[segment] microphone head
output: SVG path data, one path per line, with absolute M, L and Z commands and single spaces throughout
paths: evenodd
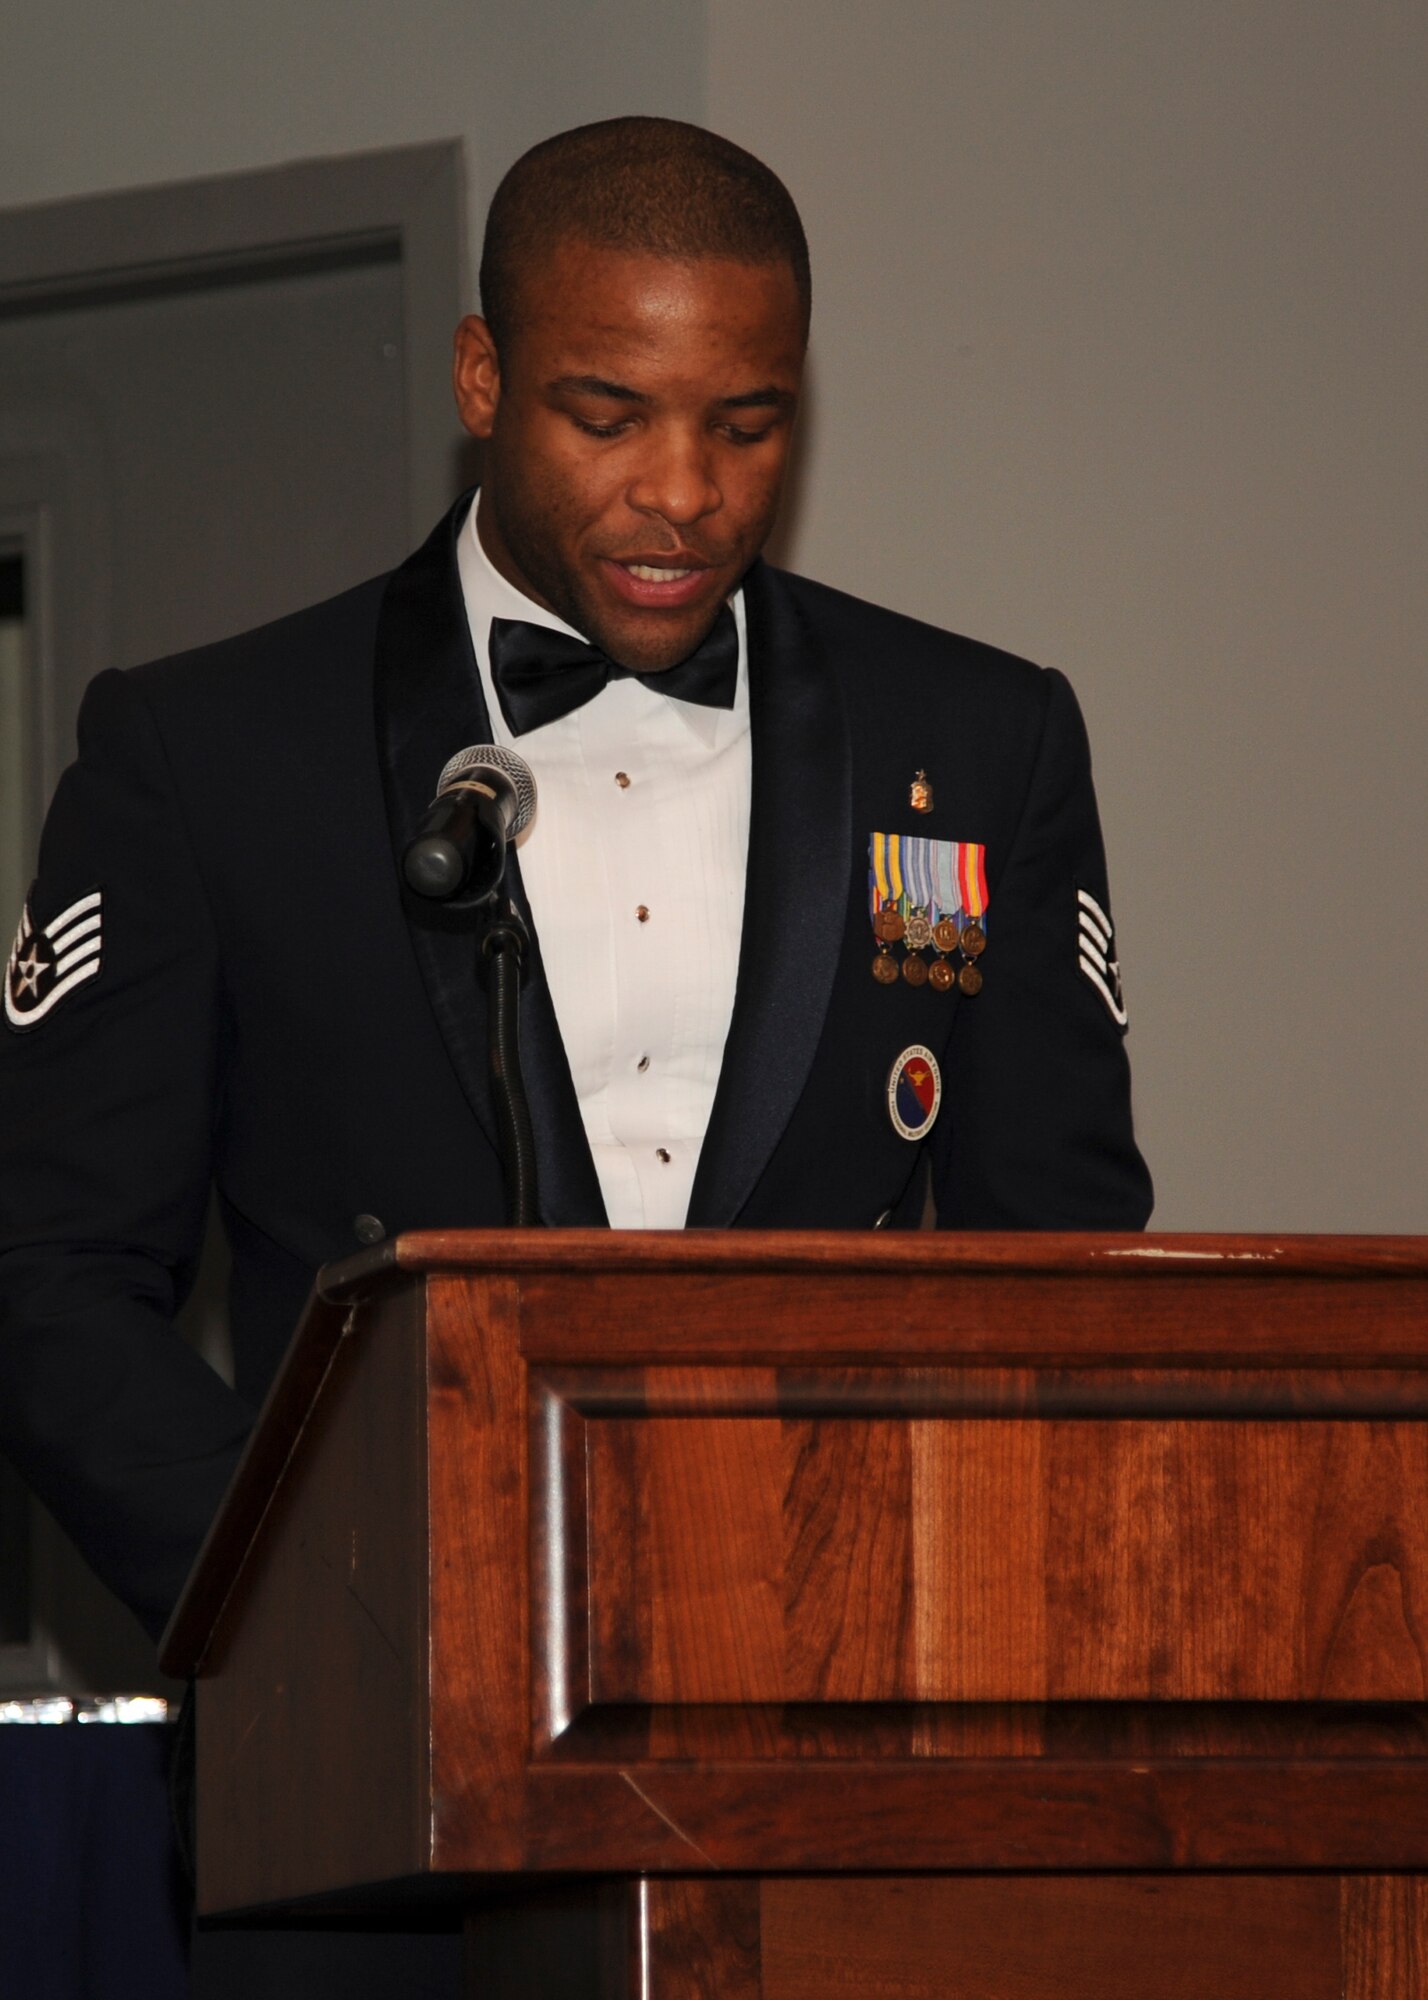
M 527 763 L 513 751 L 493 744 L 478 744 L 459 751 L 442 768 L 436 790 L 438 798 L 453 782 L 465 778 L 480 780 L 483 772 L 493 772 L 505 777 L 513 788 L 515 805 L 507 836 L 513 839 L 526 828 L 534 814 L 536 806 L 536 787 L 534 777 Z

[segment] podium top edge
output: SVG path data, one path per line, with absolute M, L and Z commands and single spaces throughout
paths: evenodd
M 383 1273 L 421 1274 L 644 1273 L 733 1275 L 788 1272 L 935 1276 L 940 1273 L 1016 1277 L 1176 1278 L 1331 1277 L 1428 1278 L 1428 1235 L 863 1231 L 756 1231 L 713 1229 L 654 1231 L 537 1228 L 526 1230 L 412 1231 L 322 1269 L 317 1288 L 324 1298 L 336 1300 Z

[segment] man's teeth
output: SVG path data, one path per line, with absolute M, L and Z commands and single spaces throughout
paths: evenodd
M 694 573 L 693 567 L 680 569 L 657 567 L 644 564 L 630 563 L 625 565 L 629 574 L 639 580 L 654 582 L 670 582 L 682 579 Z

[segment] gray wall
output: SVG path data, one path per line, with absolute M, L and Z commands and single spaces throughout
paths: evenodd
M 1422 208 L 1428 150 L 1419 104 L 1428 15 L 1392 0 L 1199 0 L 1183 9 L 1131 0 L 591 0 L 527 0 L 527 5 L 253 0 L 243 8 L 133 0 L 117 11 L 53 0 L 11 21 L 0 83 L 0 206 L 458 133 L 467 139 L 474 231 L 495 174 L 529 140 L 567 124 L 629 108 L 697 117 L 753 147 L 786 175 L 810 224 L 817 291 L 814 398 L 787 557 L 818 576 L 1067 669 L 1091 722 L 1132 1017 L 1139 1120 L 1161 1191 L 1157 1222 L 1170 1228 L 1424 1229 L 1428 1076 L 1420 1024 L 1428 951 L 1419 869 L 1426 842 L 1424 271 Z

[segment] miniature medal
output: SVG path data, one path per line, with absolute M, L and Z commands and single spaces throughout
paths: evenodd
M 984 918 L 988 900 L 984 846 L 978 843 L 935 840 L 922 835 L 875 833 L 869 836 L 869 905 L 871 925 L 878 949 L 871 968 L 876 981 L 889 987 L 900 980 L 916 989 L 930 983 L 935 991 L 976 995 L 985 979 L 978 963 L 987 946 Z M 919 813 L 932 810 L 932 786 L 925 771 L 917 771 L 908 802 Z M 1082 894 L 1082 943 L 1100 911 L 1087 911 L 1088 897 Z M 930 962 L 922 955 L 930 949 L 938 955 Z M 1104 934 L 1109 935 L 1109 921 L 1104 919 Z M 1088 961 L 1096 968 L 1096 953 Z

